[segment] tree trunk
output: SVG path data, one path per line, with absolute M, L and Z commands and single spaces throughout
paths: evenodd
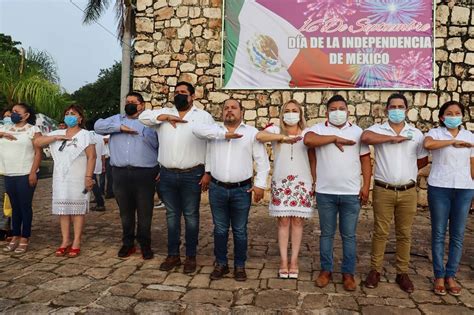
M 130 75 L 131 59 L 132 39 L 130 30 L 132 25 L 125 25 L 124 30 L 122 41 L 122 57 L 121 78 L 120 101 L 120 113 L 124 115 L 124 109 L 126 100 L 126 96 L 129 92 L 130 86 Z M 125 23 L 131 24 L 131 19 L 125 17 Z

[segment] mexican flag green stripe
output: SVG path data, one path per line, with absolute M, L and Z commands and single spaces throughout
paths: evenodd
M 239 18 L 240 12 L 244 4 L 245 0 L 233 0 L 231 1 L 225 1 L 225 8 L 226 22 L 224 26 L 226 35 L 225 42 L 225 52 L 224 56 L 225 64 L 225 76 L 224 74 L 225 81 L 224 86 L 228 81 L 231 78 L 235 61 L 236 54 L 239 42 L 240 31 L 240 27 Z

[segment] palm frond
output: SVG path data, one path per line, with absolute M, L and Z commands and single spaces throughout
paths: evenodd
M 37 68 L 36 71 L 41 72 L 45 78 L 49 81 L 53 83 L 59 83 L 59 77 L 56 65 L 51 55 L 45 51 L 40 51 L 29 48 L 26 57 L 26 67 L 33 68 L 33 67 Z
M 96 22 L 107 8 L 109 7 L 110 1 L 111 0 L 89 0 L 86 7 L 84 11 L 83 22 L 85 24 L 90 24 Z

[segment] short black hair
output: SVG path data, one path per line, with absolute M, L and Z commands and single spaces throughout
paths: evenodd
M 340 101 L 344 102 L 347 107 L 347 102 L 343 96 L 339 95 L 335 95 L 333 96 L 329 99 L 327 103 L 327 106 L 328 108 L 331 103 Z
M 132 96 L 137 98 L 137 99 L 140 103 L 144 103 L 144 101 L 143 97 L 140 93 L 136 92 L 130 92 L 125 96 L 127 97 Z
M 12 110 L 14 106 L 21 106 L 25 111 L 26 112 L 30 114 L 27 120 L 27 123 L 31 125 L 35 125 L 36 123 L 36 113 L 33 107 L 25 103 L 17 103 L 13 105 Z
M 185 81 L 181 81 L 176 84 L 176 87 L 183 85 L 185 85 L 190 93 L 190 95 L 194 95 L 195 93 L 195 89 L 192 84 Z
M 440 117 L 444 116 L 444 114 L 447 108 L 453 105 L 454 105 L 458 106 L 461 111 L 462 117 L 464 117 L 465 108 L 463 104 L 457 101 L 448 101 L 441 106 L 438 116 Z M 440 126 L 446 127 L 444 123 L 440 118 L 439 121 Z
M 399 93 L 394 93 L 389 96 L 387 100 L 387 103 L 386 108 L 387 106 L 387 109 L 390 104 L 391 100 L 396 99 L 402 99 L 404 102 L 405 108 L 408 109 L 408 102 L 406 98 L 403 94 Z

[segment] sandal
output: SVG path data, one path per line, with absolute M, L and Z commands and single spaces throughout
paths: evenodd
M 80 248 L 73 248 L 71 247 L 67 255 L 70 258 L 77 258 L 75 257 L 79 256 L 80 252 Z
M 445 278 L 445 284 L 447 292 L 451 295 L 456 296 L 460 296 L 461 294 L 462 288 L 457 285 L 453 286 L 450 286 L 449 281 L 447 280 L 452 279 L 454 282 L 454 278 L 450 277 L 446 277 L 448 278 Z
M 288 270 L 286 269 L 279 269 L 278 274 L 278 278 L 283 279 L 287 279 L 289 276 Z
M 435 295 L 444 296 L 447 294 L 445 284 L 444 286 L 444 282 L 443 285 L 438 285 L 436 284 L 436 280 L 439 280 L 437 279 L 436 278 L 433 284 L 433 291 Z
M 19 243 L 15 250 L 14 251 L 15 254 L 22 254 L 26 253 L 26 252 L 28 248 L 28 243 Z
M 55 255 L 56 257 L 60 257 L 65 256 L 68 251 L 70 250 L 71 246 L 71 245 L 66 246 L 68 247 L 60 247 L 56 250 Z
M 288 278 L 291 279 L 298 279 L 298 275 L 299 271 L 298 269 L 294 270 L 291 270 L 291 268 L 288 274 Z
M 4 252 L 11 252 L 15 250 L 18 246 L 19 241 L 18 240 L 14 240 L 12 239 L 9 244 L 6 245 L 3 249 Z

